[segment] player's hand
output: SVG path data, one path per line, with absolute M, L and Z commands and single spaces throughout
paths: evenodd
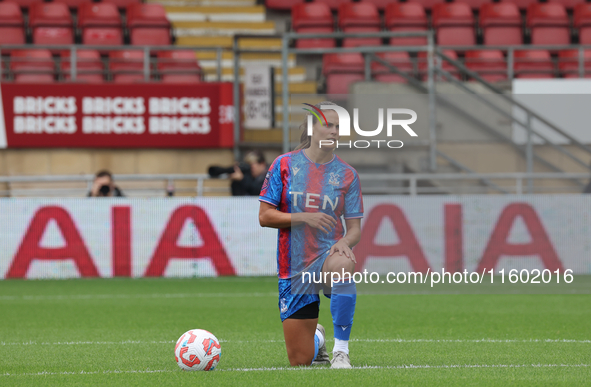
M 329 256 L 333 255 L 333 254 L 338 252 L 340 255 L 344 255 L 355 263 L 357 263 L 354 255 L 352 250 L 351 249 L 348 245 L 345 239 L 343 239 L 345 238 L 341 239 L 331 247 L 329 254 Z
M 305 223 L 309 226 L 323 231 L 328 234 L 337 224 L 337 220 L 333 217 L 327 214 L 320 212 L 316 213 L 307 213 L 305 219 Z

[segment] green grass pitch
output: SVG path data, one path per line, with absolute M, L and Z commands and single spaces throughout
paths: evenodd
M 326 367 L 289 368 L 278 314 L 276 278 L 257 278 L 44 280 L 40 281 L 0 281 L 0 386 L 87 385 L 145 386 L 216 385 L 390 386 L 395 385 L 441 386 L 458 385 L 588 385 L 591 379 L 591 294 L 547 295 L 535 294 L 459 295 L 359 294 L 350 347 L 353 370 L 331 370 Z M 222 360 L 214 372 L 182 372 L 174 360 L 174 343 L 184 331 L 200 327 L 213 332 L 222 342 Z M 329 301 L 322 296 L 320 321 L 327 329 L 329 352 L 333 345 Z

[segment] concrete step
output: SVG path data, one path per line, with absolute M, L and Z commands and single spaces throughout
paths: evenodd
M 177 38 L 176 45 L 179 46 L 213 47 L 233 48 L 233 38 L 224 36 L 206 37 L 200 37 L 189 36 Z M 280 53 L 281 45 L 282 45 L 281 39 L 266 38 L 249 38 L 239 40 L 239 47 L 247 49 L 273 49 Z
M 168 19 L 172 22 L 189 21 L 234 22 L 265 22 L 265 7 L 260 5 L 255 6 L 237 7 L 209 6 L 169 6 L 164 4 Z
M 282 67 L 281 54 L 269 53 L 242 53 L 240 56 L 240 64 L 250 64 L 267 65 L 275 67 Z M 202 68 L 211 68 L 216 69 L 217 63 L 217 52 L 213 51 L 196 51 L 196 55 Z M 222 68 L 233 68 L 234 64 L 233 59 L 233 52 L 222 52 Z M 288 57 L 288 67 L 294 67 L 296 63 L 296 59 L 295 54 L 290 54 Z
M 232 36 L 236 34 L 247 34 L 270 35 L 276 34 L 275 23 L 271 21 L 257 22 L 232 22 L 226 21 L 222 22 L 214 21 L 175 21 L 171 23 L 176 37 L 213 36 Z
M 290 83 L 305 82 L 306 80 L 306 73 L 304 67 L 294 67 L 289 69 L 288 74 L 288 79 Z M 234 73 L 232 68 L 223 68 L 222 71 L 222 81 L 227 82 L 233 81 L 233 77 Z M 217 81 L 217 74 L 215 69 L 204 69 L 205 77 L 206 81 Z M 282 82 L 282 74 L 279 68 L 275 75 L 275 82 L 278 83 Z M 240 70 L 241 77 L 240 78 L 243 82 L 243 69 Z

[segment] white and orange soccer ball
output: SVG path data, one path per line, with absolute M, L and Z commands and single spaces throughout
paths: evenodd
M 189 371 L 210 371 L 214 370 L 220 360 L 221 354 L 221 346 L 218 339 L 211 333 L 205 330 L 199 329 L 193 329 L 184 333 L 178 340 L 175 346 L 175 358 L 177 363 L 181 369 Z

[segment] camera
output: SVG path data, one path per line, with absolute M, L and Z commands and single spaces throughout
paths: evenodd
M 108 196 L 111 190 L 111 187 L 108 185 L 102 185 L 99 189 L 99 196 Z
M 234 166 L 227 167 L 215 166 L 210 166 L 208 170 L 208 173 L 211 177 L 216 178 L 224 174 L 230 174 L 234 173 Z M 250 174 L 250 164 L 249 164 L 245 162 L 242 162 L 238 164 L 238 166 L 243 174 Z

